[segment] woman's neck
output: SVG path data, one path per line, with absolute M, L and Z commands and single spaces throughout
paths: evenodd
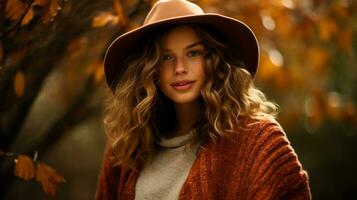
M 177 129 L 173 131 L 175 132 L 170 133 L 167 137 L 173 137 L 183 135 L 188 133 L 191 129 L 194 124 L 198 121 L 202 114 L 201 111 L 201 105 L 197 102 L 199 101 L 195 101 L 193 102 L 182 104 L 175 104 L 175 108 L 176 116 L 178 124 Z

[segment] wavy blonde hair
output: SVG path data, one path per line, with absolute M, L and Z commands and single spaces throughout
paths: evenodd
M 134 54 L 126 70 L 117 83 L 113 88 L 113 94 L 109 94 L 106 104 L 104 126 L 115 157 L 116 164 L 134 168 L 146 158 L 153 154 L 156 150 L 155 139 L 160 135 L 175 128 L 175 111 L 172 103 L 158 88 L 158 72 L 163 52 L 162 40 L 165 35 L 173 26 L 169 26 L 152 35 L 156 36 L 149 38 L 139 50 L 140 54 Z M 275 117 L 277 113 L 277 106 L 266 99 L 263 93 L 254 86 L 251 76 L 243 62 L 230 55 L 229 47 L 208 27 L 200 25 L 190 24 L 205 46 L 206 50 L 204 57 L 205 62 L 206 84 L 201 90 L 201 99 L 203 109 L 202 118 L 193 127 L 198 134 L 196 138 L 201 139 L 224 137 L 233 132 L 238 123 L 238 117 L 245 116 L 254 118 Z

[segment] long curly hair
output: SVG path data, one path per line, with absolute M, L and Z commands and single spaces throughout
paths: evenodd
M 113 88 L 113 92 L 107 99 L 104 120 L 104 125 L 110 144 L 115 156 L 116 164 L 133 168 L 157 151 L 155 139 L 168 131 L 175 129 L 175 112 L 173 104 L 160 90 L 158 86 L 158 73 L 163 54 L 163 38 L 174 25 L 165 27 L 154 33 L 152 37 L 148 38 L 140 48 L 132 56 L 131 61 L 124 73 Z M 266 99 L 263 93 L 254 86 L 251 75 L 246 69 L 245 64 L 231 55 L 229 47 L 219 35 L 209 27 L 203 25 L 189 24 L 202 41 L 206 49 L 204 56 L 204 68 L 207 79 L 205 85 L 201 90 L 200 102 L 202 102 L 203 112 L 200 120 L 194 125 L 196 140 L 214 139 L 227 136 L 233 132 L 238 125 L 240 116 L 247 116 L 253 118 L 262 118 L 266 117 L 275 118 L 277 113 L 277 106 Z

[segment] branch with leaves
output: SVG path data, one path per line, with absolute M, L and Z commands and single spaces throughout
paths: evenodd
M 38 155 L 37 151 L 32 158 L 28 157 L 28 156 L 11 152 L 5 152 L 0 149 L 0 156 L 12 158 L 15 164 L 14 171 L 14 175 L 24 180 L 28 181 L 34 179 L 42 185 L 43 191 L 52 197 L 55 196 L 58 188 L 58 184 L 67 182 L 66 181 L 63 176 L 62 176 L 53 168 L 48 165 L 37 160 Z

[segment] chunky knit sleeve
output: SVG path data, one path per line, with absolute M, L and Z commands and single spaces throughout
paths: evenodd
M 95 195 L 95 199 L 98 200 L 115 200 L 117 195 L 117 190 L 116 192 L 117 187 L 118 181 L 117 182 L 120 173 L 119 169 L 112 166 L 112 159 L 113 155 L 111 150 L 107 144 L 107 146 L 104 153 L 102 164 L 99 175 L 97 187 Z
M 298 159 L 297 155 L 294 151 L 281 127 L 276 123 L 268 123 L 257 131 L 257 136 L 255 148 L 253 152 L 255 153 L 251 176 L 252 184 L 252 199 L 262 200 L 263 199 L 303 200 L 307 200 L 311 199 L 311 195 L 308 183 L 308 177 L 307 172 L 303 170 L 302 166 Z

